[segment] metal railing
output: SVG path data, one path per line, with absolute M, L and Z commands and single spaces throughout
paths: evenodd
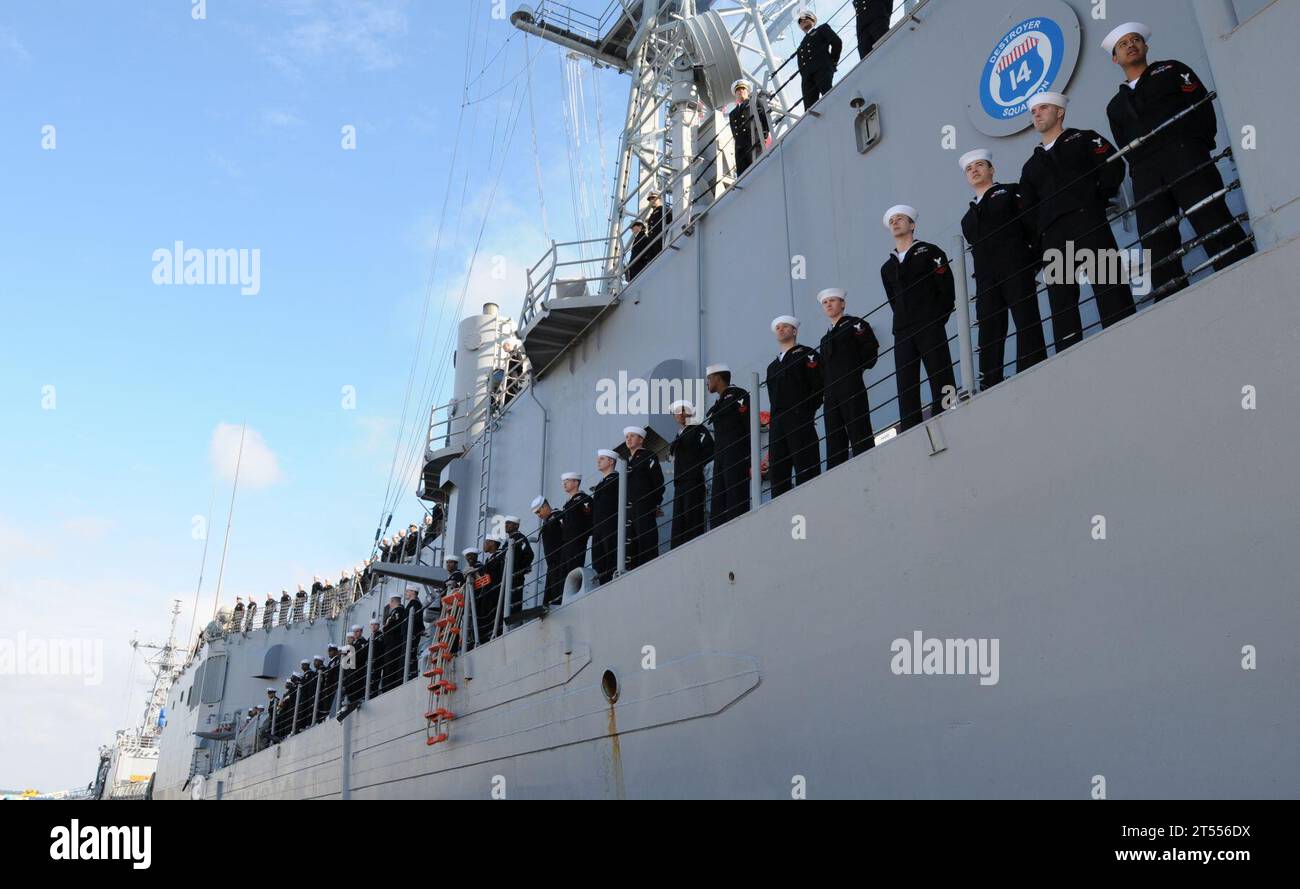
M 560 242 L 552 241 L 549 249 L 527 272 L 526 291 L 519 324 L 521 331 L 557 297 L 588 296 L 603 292 L 617 291 L 624 271 L 622 255 L 589 256 L 591 249 L 598 245 L 603 248 L 608 242 L 605 238 Z M 589 286 L 593 282 L 598 285 L 594 294 Z M 574 277 L 561 277 L 570 274 Z

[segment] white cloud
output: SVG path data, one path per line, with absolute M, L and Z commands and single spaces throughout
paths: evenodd
M 392 44 L 407 31 L 407 0 L 282 0 L 279 9 L 296 20 L 264 49 L 271 62 L 291 75 L 300 76 L 302 67 L 327 62 L 331 64 L 354 63 L 364 70 L 389 70 L 400 64 L 400 57 Z
M 253 488 L 264 488 L 280 482 L 283 478 L 276 455 L 269 447 L 260 433 L 250 428 L 244 433 L 241 459 L 240 454 L 241 426 L 232 424 L 220 423 L 214 431 L 210 448 L 212 466 L 220 479 L 233 482 L 237 463 L 239 464 L 239 484 Z
M 262 112 L 261 118 L 264 124 L 279 128 L 286 128 L 300 126 L 304 123 L 303 119 L 297 115 L 289 111 L 281 109 L 268 109 Z

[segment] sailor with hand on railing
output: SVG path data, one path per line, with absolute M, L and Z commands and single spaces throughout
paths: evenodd
M 504 530 L 514 554 L 512 563 L 511 600 L 510 614 L 517 615 L 522 611 L 525 576 L 531 569 L 535 555 L 527 536 L 520 531 L 520 517 L 511 515 L 504 518 Z
M 242 597 L 237 597 L 236 602 L 232 610 L 230 622 L 230 630 L 235 633 L 243 630 L 243 619 L 245 608 Z
M 385 640 L 385 649 L 380 688 L 381 693 L 396 687 L 401 684 L 404 665 L 404 651 L 406 636 L 406 624 L 407 614 L 400 595 L 390 595 L 383 626 L 383 633 Z
M 327 647 L 326 659 L 320 669 L 320 685 L 319 704 L 316 722 L 321 721 L 328 717 L 335 696 L 340 670 L 341 659 L 339 646 L 330 642 Z
M 548 606 L 559 603 L 562 598 L 567 565 L 567 560 L 564 548 L 564 531 L 561 513 L 552 508 L 545 496 L 539 495 L 532 501 L 531 508 L 533 512 L 541 521 L 539 536 L 546 562 L 546 570 L 544 583 L 543 604 Z
M 615 470 L 619 456 L 614 450 L 601 449 L 597 451 L 596 465 L 603 478 L 592 488 L 591 496 L 593 508 L 591 555 L 592 566 L 600 583 L 606 583 L 612 579 L 617 568 L 617 549 L 619 494 L 618 474 Z
M 840 288 L 827 288 L 818 293 L 818 301 L 831 326 L 820 340 L 819 352 L 823 379 L 824 419 L 827 441 L 827 468 L 833 468 L 847 460 L 851 453 L 856 456 L 875 446 L 868 395 L 863 374 L 877 363 L 880 343 L 867 319 L 845 314 L 847 292 Z
M 640 566 L 657 557 L 659 549 L 657 517 L 663 515 L 661 507 L 665 489 L 664 473 L 653 451 L 645 448 L 646 428 L 639 426 L 627 426 L 623 431 L 628 454 L 627 469 L 628 522 L 627 557 L 629 570 Z
M 347 642 L 353 650 L 353 667 L 344 676 L 344 685 L 343 694 L 347 701 L 347 707 L 340 710 L 339 716 L 340 720 L 363 702 L 365 694 L 366 661 L 368 656 L 369 642 L 363 635 L 363 631 L 361 625 L 352 625 Z
M 669 457 L 673 464 L 673 515 L 671 527 L 670 549 L 675 548 L 704 533 L 707 527 L 705 467 L 714 459 L 715 442 L 707 428 L 696 421 L 696 409 L 690 401 L 678 400 L 669 409 L 680 429 L 669 449 Z
M 895 0 L 853 0 L 856 17 L 856 24 L 859 58 L 864 58 L 871 50 L 876 42 L 888 32 L 890 19 Z
M 830 91 L 843 47 L 843 41 L 829 24 L 817 25 L 817 15 L 810 9 L 802 9 L 797 15 L 797 24 L 805 35 L 797 50 L 797 62 L 801 80 L 803 106 L 806 111 L 822 96 Z
M 797 484 L 807 483 L 820 473 L 820 445 L 815 426 L 815 416 L 822 404 L 824 385 L 820 354 L 814 349 L 797 343 L 800 323 L 795 316 L 782 315 L 770 322 L 780 353 L 767 367 L 765 380 L 771 413 L 769 428 L 769 470 L 773 497 L 783 494 Z
M 272 627 L 275 615 L 276 601 L 273 594 L 268 593 L 266 600 L 263 606 L 262 619 L 262 630 L 268 630 Z
M 406 622 L 410 624 L 409 637 L 411 641 L 406 661 L 408 665 L 408 670 L 399 677 L 399 682 L 403 681 L 407 675 L 413 676 L 417 674 L 420 648 L 420 642 L 425 630 L 424 612 L 425 606 L 419 596 L 419 590 L 414 587 L 407 587 L 405 591 L 406 598 L 404 604 L 406 615 Z M 402 643 L 405 645 L 405 636 Z
M 1003 381 L 1009 313 L 1016 325 L 1016 372 L 1022 372 L 1047 356 L 1039 308 L 1035 275 L 1042 255 L 1035 253 L 1036 235 L 1017 183 L 995 183 L 993 157 L 988 149 L 975 149 L 960 156 L 959 167 L 976 195 L 961 222 L 963 236 L 971 248 L 977 289 L 976 302 L 981 390 Z
M 1056 92 L 1041 92 L 1029 100 L 1034 126 L 1042 141 L 1024 165 L 1020 177 L 1021 194 L 1039 235 L 1039 249 L 1047 262 L 1047 252 L 1056 250 L 1061 257 L 1105 256 L 1101 251 L 1119 251 L 1107 217 L 1108 204 L 1117 194 L 1126 172 L 1123 158 L 1108 162 L 1116 153 L 1114 146 L 1097 132 L 1064 127 L 1068 97 Z M 1073 268 L 1064 269 L 1065 274 L 1054 274 L 1049 267 L 1046 274 L 1056 354 L 1082 339 L 1082 325 L 1079 307 L 1079 288 Z M 1126 283 L 1112 282 L 1097 284 L 1092 285 L 1103 329 L 1135 312 L 1131 290 Z
M 932 415 L 943 412 L 945 395 L 955 396 L 957 389 L 945 324 L 955 308 L 955 282 L 948 257 L 938 246 L 914 238 L 918 212 L 909 205 L 895 205 L 884 214 L 883 224 L 893 237 L 895 248 L 881 268 L 882 283 L 893 313 L 894 352 L 901 432 L 921 423 L 920 368 L 924 364 L 929 381 Z
M 502 535 L 490 534 L 483 543 L 483 561 L 473 580 L 475 613 L 477 619 L 478 641 L 482 644 L 491 638 L 495 627 L 496 612 L 504 573 L 505 539 Z
M 582 474 L 575 472 L 566 472 L 561 475 L 562 486 L 568 498 L 561 510 L 561 517 L 564 534 L 564 573 L 565 577 L 576 568 L 583 568 L 586 563 L 588 541 L 591 537 L 593 521 L 593 502 L 591 496 L 581 490 Z
M 465 579 L 465 575 L 459 568 L 459 558 L 453 554 L 449 554 L 444 559 L 444 567 L 448 576 L 446 584 L 447 588 L 450 589 L 463 586 Z
M 742 78 L 732 82 L 732 92 L 737 102 L 728 115 L 729 127 L 732 135 L 736 177 L 741 176 L 761 153 L 769 139 L 771 130 L 766 100 L 761 90 L 751 99 L 751 88 L 749 82 Z
M 709 392 L 720 396 L 706 413 L 706 422 L 712 425 L 715 449 L 710 527 L 716 527 L 748 511 L 749 506 L 750 450 L 750 392 L 731 383 L 731 370 L 725 363 L 706 366 L 706 384 Z
M 369 622 L 369 628 L 370 634 L 368 638 L 367 650 L 369 678 L 368 697 L 372 698 L 379 694 L 383 667 L 386 655 L 386 640 L 384 636 L 381 622 L 373 617 Z M 361 673 L 364 682 L 367 672 L 364 668 Z
M 1146 136 L 1169 119 L 1197 105 L 1196 109 L 1129 152 L 1128 159 L 1133 182 L 1138 230 L 1148 234 L 1167 219 L 1189 209 L 1225 187 L 1223 179 L 1210 157 L 1216 143 L 1217 119 L 1205 86 L 1193 70 L 1177 59 L 1148 63 L 1148 41 L 1152 32 L 1146 24 L 1130 21 L 1110 31 L 1101 46 L 1123 70 L 1126 79 L 1106 108 L 1111 130 L 1120 149 Z M 1214 257 L 1246 239 L 1244 231 L 1235 223 L 1224 199 L 1213 200 L 1187 218 L 1199 236 L 1224 229 L 1203 243 L 1208 256 Z M 1181 275 L 1180 263 L 1158 264 L 1181 246 L 1178 226 L 1170 226 L 1143 238 L 1143 247 L 1152 252 L 1152 291 L 1158 291 Z M 1213 263 L 1218 271 L 1255 252 L 1248 242 Z M 1155 296 L 1158 301 L 1186 284 Z
M 306 611 L 308 596 L 302 584 L 298 584 L 298 589 L 295 595 L 293 605 L 293 614 L 292 619 L 296 622 L 302 620 Z

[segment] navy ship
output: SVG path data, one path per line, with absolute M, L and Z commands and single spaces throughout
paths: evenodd
M 1300 26 L 1300 4 L 1278 0 L 1148 0 L 1100 5 L 1086 0 L 898 0 L 872 23 L 858 17 L 872 3 L 820 2 L 810 22 L 799 4 L 777 0 L 617 0 L 602 10 L 547 1 L 514 12 L 512 25 L 585 63 L 625 72 L 630 83 L 609 215 L 602 235 L 555 243 L 531 270 L 517 306 L 484 305 L 456 330 L 453 398 L 429 409 L 420 476 L 407 507 L 428 514 L 401 542 L 385 536 L 364 567 L 299 599 L 219 612 L 167 690 L 151 798 L 1258 798 L 1300 794 L 1296 581 L 1292 558 L 1297 536 L 1300 308 L 1290 290 L 1300 268 L 1300 177 L 1290 155 L 1297 124 L 1279 66 Z M 978 301 L 977 262 L 961 226 L 974 197 L 966 175 L 982 161 L 1011 183 L 1043 143 L 1033 119 L 1040 105 L 1060 109 L 1112 183 L 1101 228 L 1123 252 L 1176 233 L 1175 253 L 1123 267 L 1133 304 L 1112 314 L 1101 274 L 1085 275 L 1076 321 L 1042 271 L 1029 286 L 1048 337 L 1034 362 L 1008 361 Z M 763 372 L 779 353 L 772 330 L 795 327 L 815 347 L 837 298 L 877 341 L 863 380 L 870 414 L 841 461 L 823 461 L 844 420 L 815 412 L 816 472 L 783 484 L 775 474 L 780 419 Z M 916 338 L 898 324 L 911 292 L 892 292 L 880 266 L 909 260 L 908 226 L 935 256 L 952 301 L 936 341 L 950 358 L 924 368 L 936 397 L 920 408 L 896 376 Z M 1107 109 L 1127 78 L 1115 62 L 1136 37 L 1195 74 L 1178 111 L 1129 142 L 1112 134 Z M 1174 206 L 1154 229 L 1148 212 L 1189 180 L 1142 184 L 1122 171 L 1197 116 L 1214 130 L 1194 173 L 1223 181 L 1207 198 L 1231 215 L 1211 232 L 1193 224 L 1200 207 Z M 738 476 L 707 474 L 708 526 L 672 527 L 687 473 L 671 445 L 715 404 L 707 388 L 738 407 L 703 423 Z M 547 537 L 548 508 L 567 504 L 575 484 L 615 505 L 587 556 Z M 838 62 L 815 83 L 795 50 L 806 24 Z M 650 462 L 665 474 L 649 511 L 640 492 Z M 477 570 L 462 553 L 495 549 Z

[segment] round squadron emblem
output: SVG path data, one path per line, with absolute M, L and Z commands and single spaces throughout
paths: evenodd
M 1004 19 L 981 64 L 976 97 L 967 105 L 972 121 L 981 132 L 996 136 L 1011 135 L 1029 126 L 1028 100 L 1037 93 L 1053 89 L 1062 90 L 1072 74 L 1078 56 L 1080 37 L 1077 17 L 1071 8 L 1059 0 L 1038 0 L 1019 4 L 1010 19 Z

